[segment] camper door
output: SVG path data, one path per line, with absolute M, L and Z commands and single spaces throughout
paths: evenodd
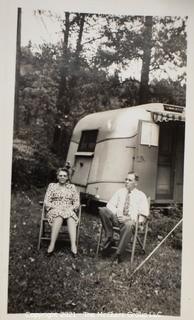
M 137 142 L 135 151 L 134 162 L 134 170 L 139 177 L 138 187 L 154 200 L 156 192 L 157 172 L 158 153 L 159 135 L 159 125 L 152 122 L 140 120 L 138 124 Z
M 76 151 L 75 157 L 74 172 L 72 182 L 81 187 L 86 187 L 87 185 L 91 167 L 96 144 L 98 132 L 99 131 L 95 129 L 93 130 L 84 130 L 81 132 L 81 136 L 77 152 Z
M 158 168 L 157 181 L 156 196 L 158 200 L 175 201 L 181 203 L 183 198 L 183 177 L 184 155 L 184 123 L 176 121 L 171 121 L 167 122 L 163 121 L 160 125 L 159 149 L 158 158 Z
M 92 162 L 93 159 L 92 154 L 88 156 L 82 156 L 81 154 L 76 156 L 74 168 L 75 171 L 74 172 L 72 182 L 81 187 L 85 187 L 87 186 L 88 178 Z

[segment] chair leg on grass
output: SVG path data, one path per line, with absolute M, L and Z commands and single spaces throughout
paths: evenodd
M 82 209 L 84 206 L 85 205 L 81 205 L 79 208 L 79 216 L 78 214 L 79 218 L 79 219 L 76 232 L 76 243 L 77 249 L 78 251 L 79 239 L 80 231 L 80 227 L 81 219 Z
M 42 237 L 44 230 L 44 228 L 43 223 L 44 225 L 43 217 L 43 213 L 42 211 L 42 216 L 40 225 L 39 236 L 38 241 L 37 250 L 40 250 L 41 241 L 41 237 Z M 45 208 L 41 209 L 44 210 L 44 209 Z
M 135 227 L 134 237 L 132 246 L 131 259 L 131 266 L 133 263 L 134 259 L 135 251 L 137 240 L 138 226 L 138 222 L 137 220 Z
M 147 239 L 148 227 L 148 223 L 146 223 L 145 229 L 145 233 L 143 243 L 143 249 L 145 252 L 146 243 Z
M 96 256 L 97 257 L 98 257 L 100 245 L 102 240 L 102 234 L 103 230 L 102 232 L 102 227 L 101 225 L 100 230 L 99 237 L 97 245 Z

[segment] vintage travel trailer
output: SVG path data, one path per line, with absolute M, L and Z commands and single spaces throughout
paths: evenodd
M 152 202 L 164 204 L 175 202 L 182 203 L 183 199 L 183 183 L 184 149 L 185 116 L 184 107 L 168 105 L 157 103 L 152 103 L 143 105 L 132 107 L 95 113 L 88 115 L 80 120 L 75 127 L 70 144 L 67 160 L 73 165 L 74 170 L 72 181 L 78 188 L 83 193 L 94 195 L 103 201 L 108 201 L 114 192 L 124 185 L 124 182 L 127 172 L 134 171 L 138 174 L 139 178 L 138 188 L 145 192 L 151 198 Z

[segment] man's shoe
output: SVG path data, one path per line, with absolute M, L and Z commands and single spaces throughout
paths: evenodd
M 108 248 L 112 245 L 113 241 L 113 238 L 112 237 L 108 237 L 106 238 L 105 239 L 103 245 L 102 244 L 103 250 L 109 249 Z
M 121 255 L 117 253 L 115 253 L 112 257 L 112 264 L 120 264 L 122 262 Z

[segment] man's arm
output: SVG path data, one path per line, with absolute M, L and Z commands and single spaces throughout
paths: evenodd
M 108 202 L 106 207 L 110 210 L 112 211 L 112 213 L 116 215 L 117 214 L 118 204 L 119 195 L 119 191 L 116 191 L 113 195 L 112 197 Z

